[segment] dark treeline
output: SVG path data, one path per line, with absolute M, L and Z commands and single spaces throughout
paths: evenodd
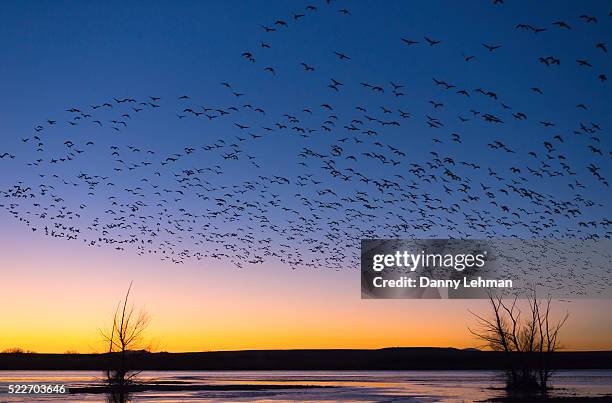
M 387 348 L 375 350 L 334 349 L 324 350 L 263 350 L 175 353 L 166 353 L 130 352 L 127 357 L 130 368 L 137 370 L 446 370 L 506 369 L 509 358 L 502 352 L 470 350 L 462 350 L 450 348 Z M 120 359 L 119 355 L 99 354 L 6 354 L 0 354 L 0 370 L 104 370 L 111 359 Z M 612 369 L 612 351 L 595 351 L 593 352 L 560 352 L 550 353 L 550 367 L 556 369 Z

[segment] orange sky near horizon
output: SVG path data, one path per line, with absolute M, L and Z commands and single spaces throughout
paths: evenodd
M 476 322 L 468 311 L 487 312 L 486 301 L 438 300 L 360 300 L 359 269 L 348 269 L 342 272 L 319 269 L 290 270 L 277 264 L 240 269 L 209 263 L 193 263 L 178 265 L 162 262 L 153 257 L 140 257 L 107 249 L 87 248 L 78 243 L 33 236 L 7 218 L 13 234 L 10 238 L 5 230 L 0 235 L 2 250 L 2 279 L 0 283 L 0 350 L 15 347 L 41 352 L 57 353 L 72 350 L 84 353 L 103 351 L 99 329 L 109 325 L 115 307 L 132 280 L 136 305 L 144 307 L 152 319 L 147 335 L 156 350 L 171 352 L 258 349 L 330 348 L 378 348 L 396 346 L 481 347 L 467 329 Z M 566 350 L 612 350 L 612 317 L 609 313 L 611 300 L 576 300 L 570 303 L 556 302 L 555 311 L 560 314 L 569 311 L 570 317 L 561 335 L 561 342 Z

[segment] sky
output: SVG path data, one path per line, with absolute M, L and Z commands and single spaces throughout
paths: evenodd
M 497 7 L 486 1 L 458 5 L 441 1 L 407 2 L 314 2 L 317 12 L 304 11 L 309 2 L 108 2 L 6 2 L 0 9 L 0 47 L 5 55 L 0 66 L 0 150 L 17 156 L 0 160 L 0 190 L 21 182 L 24 186 L 53 185 L 70 209 L 86 204 L 76 225 L 84 229 L 105 211 L 115 190 L 104 189 L 89 197 L 86 186 L 70 186 L 80 172 L 112 176 L 119 190 L 140 185 L 140 170 L 115 174 L 108 147 L 118 145 L 123 156 L 128 145 L 156 151 L 156 161 L 191 146 L 248 135 L 233 123 L 259 127 L 274 125 L 283 114 L 297 115 L 304 126 L 324 115 L 319 104 L 329 103 L 340 118 L 337 131 L 303 138 L 290 134 L 268 136 L 243 146 L 267 175 L 276 174 L 292 178 L 305 173 L 296 156 L 304 147 L 328 151 L 331 139 L 347 136 L 340 123 L 348 125 L 358 104 L 384 119 L 380 106 L 408 111 L 413 115 L 385 138 L 421 165 L 429 158 L 432 134 L 423 121 L 429 114 L 446 123 L 438 153 L 507 171 L 510 166 L 531 164 L 525 152 L 533 149 L 543 156 L 542 140 L 561 133 L 566 142 L 559 145 L 586 187 L 578 194 L 600 204 L 585 210 L 581 220 L 602 220 L 612 194 L 584 169 L 593 162 L 609 175 L 610 160 L 585 151 L 583 138 L 571 135 L 578 122 L 595 122 L 604 129 L 610 126 L 612 97 L 608 83 L 600 83 L 596 74 L 611 75 L 609 56 L 593 46 L 600 41 L 612 46 L 609 11 L 603 2 L 508 3 Z M 36 232 L 11 216 L 10 208 L 0 209 L 0 313 L 2 317 L 0 349 L 18 346 L 40 352 L 100 351 L 99 329 L 107 325 L 116 303 L 133 280 L 135 301 L 153 316 L 149 334 L 159 350 L 186 351 L 273 348 L 374 348 L 392 346 L 478 346 L 466 328 L 474 321 L 469 312 L 486 310 L 484 301 L 360 300 L 358 249 L 340 241 L 344 258 L 313 267 L 295 267 L 277 259 L 239 268 L 224 259 L 187 259 L 180 265 L 129 249 L 122 251 L 44 236 L 42 219 Z M 576 300 L 558 305 L 559 313 L 570 312 L 562 343 L 569 349 L 612 349 L 612 321 L 608 316 L 609 300 Z M 72 106 L 81 109 L 129 96 L 142 100 L 152 96 L 161 98 L 159 111 L 145 110 L 117 134 L 111 130 L 104 115 L 104 129 L 89 125 L 67 126 Z M 456 114 L 470 115 L 461 98 L 435 86 L 431 78 L 443 79 L 471 92 L 470 107 L 502 115 L 502 108 L 491 109 L 490 98 L 474 94 L 476 87 L 494 91 L 517 111 L 524 111 L 533 121 L 526 123 L 512 119 L 497 127 L 474 118 L 469 130 L 456 124 Z M 253 179 L 259 173 L 244 157 L 234 163 L 217 155 L 197 154 L 160 174 L 159 186 L 171 188 L 181 167 L 223 165 L 223 175 L 210 175 L 211 186 L 229 186 Z M 251 110 L 227 121 L 177 118 L 187 106 L 227 107 L 247 103 L 265 108 L 265 117 Z M 413 228 L 401 236 L 414 237 L 482 236 L 476 230 L 459 223 L 454 232 L 445 227 Z M 97 145 L 71 164 L 47 165 L 49 159 L 66 152 L 64 141 L 72 140 L 82 149 L 91 138 Z M 308 210 L 293 197 L 298 191 L 315 200 L 319 187 L 277 188 L 282 205 L 302 211 Z M 533 179 L 533 186 L 564 201 L 576 196 L 556 178 Z M 312 168 L 310 172 L 340 195 L 370 189 L 359 183 L 333 180 Z M 219 221 L 218 231 L 240 231 L 250 224 L 258 237 L 273 237 L 271 229 L 258 227 L 261 223 Z M 175 214 L 178 207 L 202 213 L 210 204 L 193 197 L 168 208 Z M 497 139 L 513 147 L 518 155 L 488 152 L 485 143 Z M 560 231 L 581 231 L 574 218 L 554 217 Z M 35 152 L 34 126 L 44 124 L 45 151 Z M 302 243 L 273 238 L 275 251 L 282 242 L 303 250 L 304 256 L 318 255 Z M 520 22 L 548 28 L 544 34 L 524 33 L 514 27 Z M 359 169 L 376 176 L 381 168 L 373 161 L 359 159 Z M 289 218 L 281 209 L 270 209 L 269 220 L 284 226 Z M 544 67 L 537 59 L 550 54 L 563 60 L 560 67 Z M 385 99 L 360 86 L 360 82 L 385 85 Z M 471 204 L 474 210 L 500 215 L 484 199 Z M 491 180 L 484 170 L 471 178 L 476 187 Z M 392 97 L 389 81 L 404 85 L 402 97 Z M 524 226 L 496 234 L 532 236 Z M 588 24 L 577 17 L 584 13 L 600 17 L 597 24 Z M 572 30 L 560 30 L 551 24 L 559 19 L 570 22 Z M 573 63 L 578 58 L 586 58 L 595 66 L 588 70 Z M 556 123 L 552 132 L 536 123 L 539 119 Z M 422 37 L 441 39 L 441 44 L 429 48 Z M 234 91 L 247 94 L 237 99 L 221 82 L 230 82 Z M 327 86 L 332 78 L 344 84 L 338 92 Z M 350 63 L 337 60 L 334 50 L 350 55 Z M 463 136 L 461 147 L 450 140 L 451 131 Z M 417 39 L 419 46 L 407 47 L 399 38 Z M 240 54 L 253 51 L 258 62 L 250 63 Z M 447 201 L 444 192 L 433 186 L 428 192 Z M 280 17 L 291 25 L 286 29 L 273 24 Z M 481 43 L 503 45 L 489 53 Z M 510 206 L 525 207 L 523 200 L 509 199 Z M 601 133 L 602 150 L 609 150 L 609 140 Z M 302 62 L 316 67 L 313 73 L 303 72 Z M 261 26 L 275 26 L 278 31 L 267 35 Z M 322 237 L 329 232 L 324 221 L 317 232 Z M 166 234 L 159 239 L 175 243 L 178 237 Z M 343 213 L 329 212 L 328 220 L 343 218 Z M 382 226 L 387 218 L 381 214 L 372 224 Z M 432 109 L 431 99 L 445 104 L 442 109 Z M 545 97 L 530 91 L 531 86 L 544 89 Z M 586 102 L 589 109 L 576 111 L 576 103 Z M 257 200 L 258 195 L 244 193 L 245 201 Z M 307 14 L 296 23 L 291 12 Z M 40 157 L 45 160 L 38 166 L 27 165 Z M 391 172 L 406 174 L 406 164 Z M 315 111 L 314 118 L 302 111 L 305 107 Z M 45 125 L 46 119 L 58 120 L 55 126 Z M 194 251 L 193 239 L 182 242 Z M 261 49 L 261 41 L 272 44 L 270 49 Z M 463 55 L 477 56 L 467 64 Z M 275 76 L 263 69 L 273 65 Z M 441 211 L 437 217 L 456 218 Z M 187 94 L 190 101 L 177 100 Z
M 485 301 L 463 300 L 361 300 L 359 280 L 356 271 L 290 270 L 278 265 L 242 271 L 229 267 L 195 265 L 176 268 L 151 257 L 129 257 L 102 250 L 86 249 L 79 253 L 62 246 L 62 240 L 41 240 L 28 244 L 37 249 L 37 253 L 28 253 L 22 242 L 32 237 L 19 226 L 10 225 L 14 230 L 10 236 L 3 236 L 2 240 L 9 253 L 4 254 L 4 268 L 2 315 L 4 319 L 1 349 L 18 346 L 40 352 L 100 352 L 105 350 L 98 331 L 109 326 L 117 302 L 125 292 L 130 280 L 134 280 L 133 293 L 135 306 L 144 308 L 152 317 L 147 339 L 156 351 L 203 351 L 257 349 L 326 348 L 377 348 L 396 346 L 483 347 L 469 334 L 468 327 L 476 322 L 467 310 L 483 314 L 488 309 Z M 555 305 L 555 315 L 570 314 L 562 336 L 562 345 L 569 350 L 609 350 L 610 346 L 609 300 L 578 300 Z

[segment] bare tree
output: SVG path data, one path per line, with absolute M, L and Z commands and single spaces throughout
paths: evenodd
M 131 282 L 124 299 L 118 303 L 113 319 L 110 331 L 101 331 L 103 340 L 108 346 L 109 365 L 106 371 L 106 381 L 110 391 L 110 401 L 122 403 L 127 400 L 127 393 L 129 386 L 135 384 L 135 378 L 139 372 L 129 368 L 127 359 L 130 352 L 143 349 L 145 345 L 143 336 L 150 322 L 149 316 L 144 310 L 138 309 L 132 304 L 128 303 L 132 286 Z
M 544 300 L 538 299 L 535 290 L 528 298 L 528 311 L 525 316 L 517 304 L 518 297 L 508 300 L 504 300 L 503 296 L 495 296 L 489 292 L 489 298 L 492 314 L 489 318 L 470 312 L 476 317 L 477 323 L 475 329 L 469 328 L 470 332 L 494 351 L 502 351 L 508 354 L 507 389 L 515 391 L 533 391 L 546 392 L 549 388 L 549 382 L 552 371 L 549 364 L 550 355 L 559 349 L 559 333 L 568 318 L 567 312 L 560 320 L 553 322 L 551 316 L 551 297 Z

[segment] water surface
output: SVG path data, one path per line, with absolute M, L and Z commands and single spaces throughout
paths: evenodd
M 196 385 L 310 385 L 313 388 L 236 391 L 212 391 L 200 390 L 178 391 L 154 391 L 133 394 L 133 400 L 139 402 L 241 402 L 252 401 L 274 403 L 300 401 L 333 402 L 453 402 L 477 401 L 504 395 L 502 375 L 496 371 L 454 371 L 148 371 L 141 373 L 140 379 Z M 11 395 L 6 393 L 9 384 L 29 384 L 36 383 L 65 384 L 68 388 L 96 385 L 104 374 L 93 371 L 0 371 L 0 402 L 31 401 L 106 401 L 105 395 L 95 394 L 83 394 L 55 396 Z M 559 371 L 553 376 L 554 396 L 594 396 L 612 394 L 612 371 L 608 370 L 592 371 Z M 315 386 L 333 386 L 333 388 L 319 388 Z

